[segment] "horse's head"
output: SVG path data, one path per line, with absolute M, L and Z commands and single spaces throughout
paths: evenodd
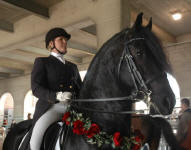
M 80 92 L 80 99 L 92 99 L 90 102 L 83 103 L 79 103 L 79 107 L 92 109 L 95 111 L 82 111 L 85 113 L 93 120 L 101 126 L 104 131 L 113 132 L 117 130 L 124 134 L 128 135 L 130 126 L 130 120 L 131 116 L 127 114 L 121 115 L 120 111 L 130 111 L 132 108 L 132 97 L 136 97 L 140 98 L 145 94 L 152 99 L 147 98 L 143 100 L 148 104 L 152 104 L 150 113 L 153 114 L 158 113 L 165 114 L 169 114 L 171 113 L 175 103 L 175 97 L 169 84 L 166 73 L 171 71 L 169 64 L 167 62 L 166 58 L 158 40 L 155 35 L 151 31 L 152 25 L 151 21 L 146 27 L 142 27 L 142 14 L 139 14 L 134 25 L 131 29 L 126 29 L 116 34 L 104 44 L 96 55 L 90 65 L 86 76 L 83 82 L 83 86 Z M 114 96 L 117 100 L 110 102 L 106 101 L 94 102 L 93 99 L 108 98 L 112 98 Z M 128 97 L 128 100 L 120 101 L 120 97 Z M 108 113 L 102 113 L 103 111 Z
M 166 115 L 171 113 L 175 104 L 175 96 L 169 84 L 167 77 L 167 73 L 171 73 L 171 69 L 167 61 L 164 53 L 157 37 L 151 32 L 152 24 L 151 18 L 147 26 L 143 27 L 142 24 L 142 14 L 143 13 L 139 14 L 133 27 L 130 29 L 122 31 L 124 33 L 121 37 L 123 48 L 115 54 L 122 57 L 116 61 L 120 62 L 118 64 L 118 74 L 120 83 L 123 84 L 123 91 L 126 92 L 125 90 L 130 89 L 130 93 L 137 92 L 142 93 L 142 91 L 146 93 L 152 91 L 150 96 L 151 100 L 145 99 L 146 103 L 150 104 L 150 114 L 160 114 Z

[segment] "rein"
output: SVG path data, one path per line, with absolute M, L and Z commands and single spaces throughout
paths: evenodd
M 133 98 L 133 103 L 140 101 L 144 101 L 142 100 L 146 98 L 146 94 L 143 99 L 139 99 L 134 96 L 130 95 L 131 96 L 123 97 L 108 98 L 90 99 L 70 99 L 71 103 L 70 105 L 75 108 L 76 108 L 88 111 L 100 113 L 104 113 L 117 114 L 128 114 L 137 113 L 141 114 L 142 113 L 141 109 L 139 112 L 139 110 L 131 111 L 120 111 L 116 112 L 110 111 L 105 111 L 89 108 L 81 107 L 80 105 L 80 107 L 75 104 L 75 102 L 106 102 L 121 101 L 132 100 Z
M 80 107 L 73 105 L 74 108 L 80 109 L 92 112 L 101 113 L 114 114 L 118 114 L 122 115 L 125 114 L 123 115 L 127 114 L 131 114 L 135 113 L 144 114 L 142 110 L 127 111 L 116 111 L 118 112 L 112 111 L 105 111 L 94 109 L 87 108 L 83 107 Z

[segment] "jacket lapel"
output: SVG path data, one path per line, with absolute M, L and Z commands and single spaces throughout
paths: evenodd
M 54 67 L 55 69 L 56 73 L 56 77 L 57 79 L 60 75 L 60 68 L 61 70 L 60 65 L 65 65 L 55 57 L 51 55 L 49 57 L 49 65 L 51 65 L 53 69 Z

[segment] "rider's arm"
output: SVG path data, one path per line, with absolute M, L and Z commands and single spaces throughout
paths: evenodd
M 34 95 L 35 96 L 40 99 L 44 100 L 50 103 L 55 103 L 56 99 L 56 92 L 52 91 L 49 89 L 48 88 L 47 76 L 46 74 L 45 63 L 42 58 L 36 58 L 34 64 L 33 69 L 31 75 L 31 85 L 32 91 Z

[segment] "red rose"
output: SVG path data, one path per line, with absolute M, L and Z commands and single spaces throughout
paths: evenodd
M 141 138 L 138 136 L 136 136 L 135 139 L 136 142 L 141 143 Z
M 73 123 L 73 133 L 75 133 L 79 135 L 83 135 L 85 133 L 85 129 L 83 125 L 85 124 L 83 122 L 79 120 L 78 120 L 74 122 Z
M 137 136 L 133 139 L 139 144 L 135 144 L 133 148 L 133 150 L 139 150 L 141 147 L 141 138 L 143 138 L 139 135 L 140 136 Z
M 136 143 L 133 147 L 133 150 L 139 150 L 141 147 L 141 145 L 137 144 Z
M 68 121 L 65 122 L 67 126 L 68 125 L 71 123 Z
M 121 145 L 123 139 L 122 138 L 120 135 L 120 132 L 115 132 L 113 138 L 114 143 L 116 147 Z
M 134 132 L 134 134 L 140 138 L 142 141 L 144 139 L 144 135 L 142 134 L 140 130 L 136 129 Z
M 70 117 L 70 112 L 66 112 L 63 117 L 62 120 L 64 122 L 66 122 L 67 126 L 70 122 L 66 120 Z
M 91 126 L 87 132 L 86 131 L 86 135 L 88 138 L 92 138 L 92 137 L 100 132 L 100 129 L 98 125 L 96 124 L 91 124 Z

